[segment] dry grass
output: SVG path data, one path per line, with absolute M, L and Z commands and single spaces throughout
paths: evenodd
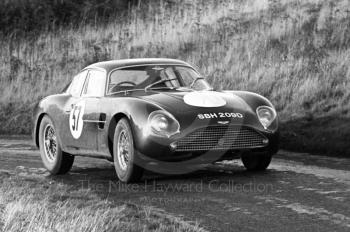
M 137 1 L 133 0 L 58 0 L 3 0 L 0 3 L 0 34 L 34 35 L 40 31 L 54 31 L 58 26 L 77 25 L 83 25 L 87 23 L 94 23 L 98 17 L 100 21 L 108 22 L 109 19 L 118 17 L 124 14 L 130 7 L 135 5 Z
M 30 117 L 29 110 L 33 103 L 41 97 L 59 91 L 73 75 L 83 67 L 91 63 L 102 60 L 138 57 L 169 57 L 183 59 L 195 65 L 205 74 L 213 85 L 218 88 L 247 90 L 257 92 L 272 100 L 284 121 L 303 117 L 314 118 L 326 116 L 349 117 L 350 103 L 350 3 L 346 0 L 295 0 L 291 1 L 263 0 L 222 0 L 219 5 L 216 1 L 185 1 L 181 4 L 163 0 L 131 10 L 126 21 L 116 20 L 102 26 L 82 25 L 77 28 L 61 28 L 54 32 L 44 33 L 35 38 L 18 38 L 14 40 L 8 37 L 2 39 L 0 43 L 0 79 L 1 131 L 11 133 L 29 133 L 31 124 L 26 123 Z
M 164 211 L 149 207 L 136 205 L 127 203 L 123 204 L 116 204 L 107 200 L 102 199 L 92 191 L 88 189 L 80 189 L 45 178 L 41 178 L 37 176 L 26 177 L 4 173 L 0 173 L 0 231 L 31 231 L 35 232 L 66 231 L 82 232 L 118 231 L 189 231 L 206 231 L 194 223 L 188 223 L 177 217 L 168 214 Z

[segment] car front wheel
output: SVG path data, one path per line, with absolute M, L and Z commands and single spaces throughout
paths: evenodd
M 242 155 L 241 159 L 245 167 L 248 171 L 261 171 L 266 170 L 270 163 L 271 163 L 272 155 L 270 154 L 254 154 L 248 153 Z
M 143 174 L 143 169 L 135 164 L 135 159 L 137 155 L 137 151 L 134 146 L 134 140 L 130 124 L 126 118 L 122 118 L 117 124 L 114 135 L 113 152 L 114 164 L 118 178 L 123 182 L 127 183 L 132 182 L 139 181 Z
M 58 140 L 56 130 L 54 125 L 52 121 L 48 116 L 44 116 L 42 120 L 40 125 L 39 136 L 39 144 L 41 157 L 44 165 L 47 170 L 52 174 L 56 175 L 60 174 L 64 174 L 70 171 L 74 162 L 74 156 L 71 155 L 62 151 L 61 146 Z

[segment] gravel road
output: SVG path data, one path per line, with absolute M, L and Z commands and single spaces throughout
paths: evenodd
M 62 182 L 78 188 L 91 188 L 102 197 L 117 202 L 129 202 L 147 205 L 151 205 L 183 218 L 188 221 L 197 221 L 209 231 L 340 231 L 350 231 L 350 159 L 333 158 L 281 151 L 275 157 L 268 171 L 261 173 L 250 173 L 245 171 L 240 161 L 229 161 L 214 165 L 191 174 L 174 176 L 168 176 L 146 173 L 145 178 L 141 183 L 125 185 L 118 182 L 112 165 L 109 161 L 88 158 L 78 157 L 75 162 L 73 170 L 67 175 L 52 178 L 43 168 L 38 152 L 28 138 L 0 138 L 0 173 L 34 174 L 53 182 Z

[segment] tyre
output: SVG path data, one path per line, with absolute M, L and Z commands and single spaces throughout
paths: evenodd
M 249 154 L 243 154 L 241 158 L 242 161 L 245 167 L 248 171 L 261 171 L 266 170 L 270 163 L 271 163 L 272 155 L 268 154 L 251 154 L 247 153 Z
M 126 118 L 122 118 L 117 124 L 115 129 L 113 147 L 113 152 L 114 164 L 118 178 L 123 182 L 127 183 L 131 182 L 135 182 L 140 180 L 143 174 L 143 169 L 135 164 L 135 159 L 137 155 L 137 151 L 134 146 L 134 140 L 130 124 Z
M 58 140 L 55 127 L 52 121 L 48 116 L 44 116 L 41 122 L 39 132 L 39 141 L 40 153 L 43 163 L 45 167 L 50 173 L 55 175 L 64 174 L 70 171 L 74 162 L 74 156 L 71 155 L 62 151 L 61 146 Z

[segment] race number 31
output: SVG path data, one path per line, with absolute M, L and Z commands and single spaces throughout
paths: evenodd
M 77 139 L 81 136 L 83 127 L 83 118 L 85 107 L 85 103 L 86 102 L 83 101 L 79 102 L 75 105 L 70 113 L 69 121 L 69 125 L 71 133 L 73 137 L 73 138 Z

